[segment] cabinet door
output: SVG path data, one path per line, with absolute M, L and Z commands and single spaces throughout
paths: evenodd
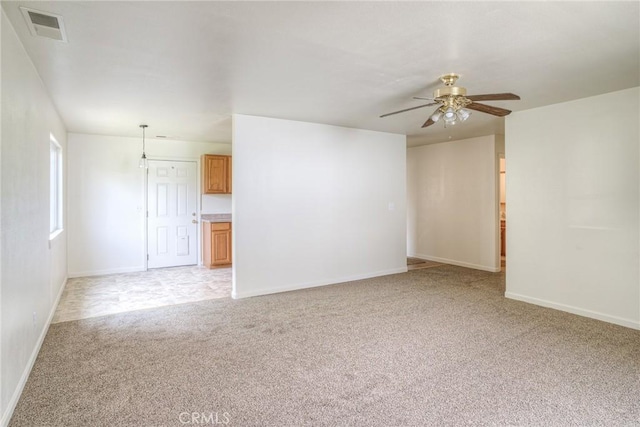
M 226 194 L 230 193 L 230 189 L 228 177 L 229 175 L 229 156 L 204 155 L 204 167 L 203 193 L 208 194 Z
M 212 249 L 212 260 L 211 264 L 215 266 L 231 264 L 232 260 L 231 243 L 231 223 L 220 223 L 218 224 L 213 224 L 212 231 L 212 237 L 211 241 Z

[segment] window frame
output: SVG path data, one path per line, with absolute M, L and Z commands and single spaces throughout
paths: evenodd
M 57 236 L 63 231 L 63 155 L 62 148 L 54 136 L 50 133 L 49 154 L 49 181 L 50 179 L 49 207 L 50 215 L 49 240 L 53 240 Z

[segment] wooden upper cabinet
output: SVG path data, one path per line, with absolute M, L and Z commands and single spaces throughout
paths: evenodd
M 203 155 L 202 161 L 203 175 L 203 186 L 202 188 L 203 194 L 231 194 L 232 189 L 231 180 L 231 156 L 217 155 Z

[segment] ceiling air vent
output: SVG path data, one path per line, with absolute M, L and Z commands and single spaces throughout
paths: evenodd
M 22 13 L 26 21 L 30 31 L 33 36 L 43 37 L 65 42 L 67 41 L 63 20 L 62 16 L 23 7 L 20 7 Z

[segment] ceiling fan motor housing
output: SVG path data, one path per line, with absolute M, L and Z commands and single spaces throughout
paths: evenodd
M 442 99 L 449 96 L 465 96 L 467 92 L 466 88 L 462 87 L 452 86 L 447 86 L 442 88 L 436 89 L 434 92 L 434 98 L 438 100 L 438 99 Z
M 445 87 L 434 90 L 434 98 L 439 101 L 446 101 L 448 100 L 447 104 L 453 104 L 454 99 L 452 98 L 459 97 L 464 97 L 466 94 L 466 88 L 460 87 L 455 86 L 456 81 L 460 76 L 455 73 L 451 73 L 440 76 L 440 80 L 445 84 Z

